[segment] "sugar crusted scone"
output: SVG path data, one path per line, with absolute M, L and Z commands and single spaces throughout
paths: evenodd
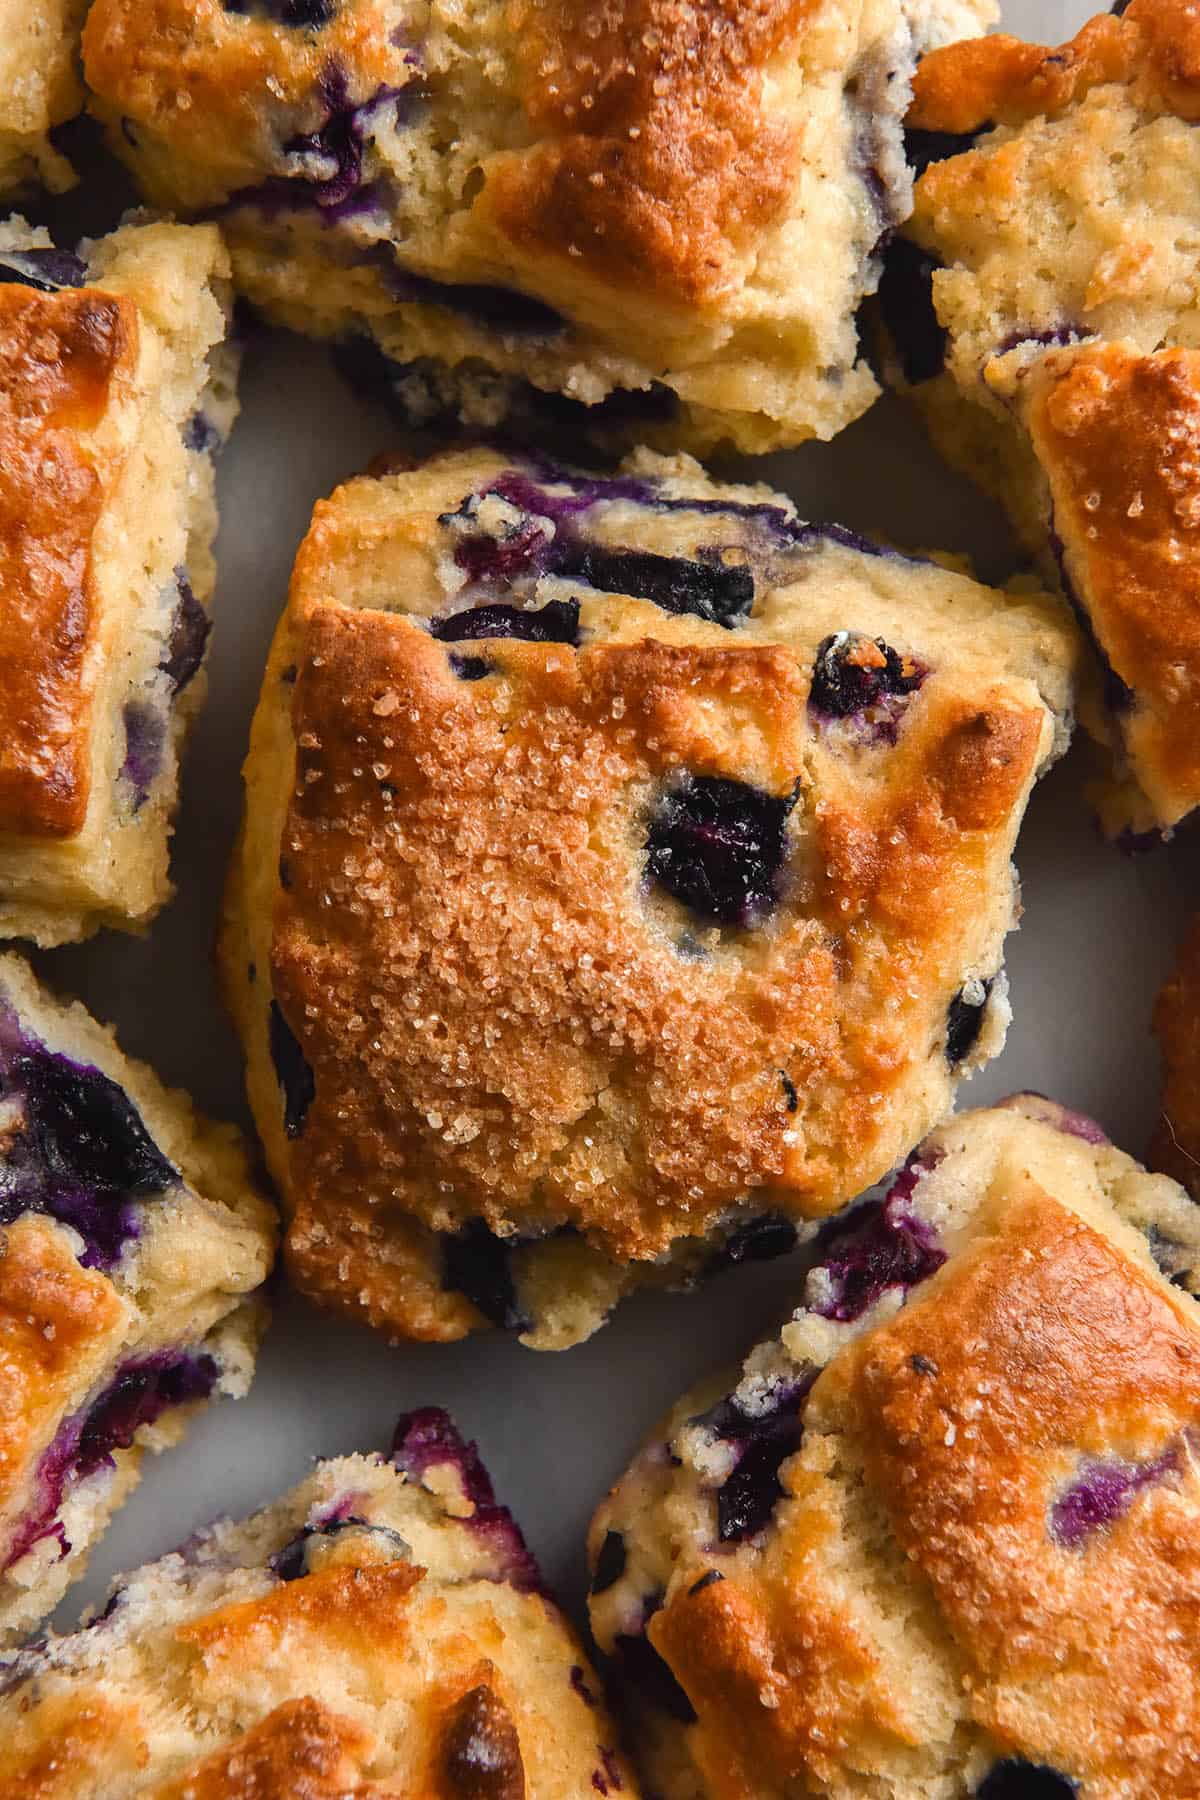
M 986 27 L 997 14 L 993 0 L 701 0 L 363 0 L 160 0 L 150 21 L 141 0 L 94 0 L 84 38 L 87 76 L 115 152 L 128 163 L 152 203 L 190 215 L 219 209 L 241 290 L 276 320 L 324 338 L 366 334 L 393 366 L 382 378 L 418 412 L 442 404 L 491 425 L 536 390 L 577 403 L 582 428 L 660 429 L 669 447 L 703 448 L 726 439 L 751 452 L 835 433 L 867 408 L 878 389 L 858 349 L 855 310 L 878 280 L 880 242 L 912 204 L 900 130 L 915 61 L 926 48 Z
M 922 1145 L 884 1199 L 866 1201 L 823 1228 L 800 1306 L 778 1335 L 751 1352 L 739 1379 L 716 1381 L 681 1402 L 598 1511 L 590 1535 L 593 1631 L 620 1667 L 649 1787 L 664 1800 L 781 1800 L 802 1794 L 878 1800 L 1165 1800 L 1200 1795 L 1200 1486 L 1196 1473 L 1200 1364 L 1200 1212 L 1172 1180 L 1145 1172 L 1086 1118 L 1034 1095 L 950 1120 Z
M 78 1800 L 408 1800 L 594 1800 L 597 1795 L 637 1800 L 637 1789 L 581 1647 L 546 1593 L 516 1524 L 495 1499 L 474 1445 L 465 1444 L 444 1413 L 430 1407 L 401 1419 L 390 1456 L 350 1456 L 323 1463 L 285 1499 L 242 1523 L 222 1522 L 190 1540 L 182 1550 L 119 1580 L 101 1616 L 74 1636 L 56 1637 L 0 1667 L 0 1799 Z
M 1191 0 L 1132 0 L 1120 16 L 1096 17 L 1059 51 L 998 37 L 937 52 L 919 70 L 910 120 L 910 152 L 930 165 L 917 185 L 914 215 L 894 248 L 880 294 L 896 347 L 895 370 L 913 392 L 941 448 L 1005 502 L 1026 542 L 1058 578 L 1094 638 L 1098 666 L 1082 717 L 1112 755 L 1112 776 L 1095 798 L 1108 833 L 1170 831 L 1200 801 L 1200 143 L 1200 14 Z
M 289 1216 L 289 1267 L 305 1292 L 400 1335 L 449 1339 L 492 1322 L 546 1348 L 587 1337 L 624 1290 L 642 1281 L 683 1283 L 719 1265 L 790 1249 L 803 1222 L 834 1210 L 898 1162 L 949 1106 L 956 1078 L 996 1053 L 1008 1019 L 1001 946 L 1014 917 L 1013 842 L 1031 783 L 1066 740 L 1076 642 L 1064 608 L 1039 594 L 1001 595 L 941 567 L 877 548 L 836 526 L 808 526 L 770 489 L 714 485 L 694 462 L 642 454 L 605 481 L 479 450 L 347 484 L 315 510 L 265 677 L 247 764 L 247 821 L 231 875 L 221 964 L 246 1051 L 251 1102 Z
M 0 1644 L 10 1643 L 45 1617 L 83 1568 L 92 1546 L 137 1480 L 142 1454 L 177 1442 L 191 1410 L 214 1393 L 244 1394 L 250 1380 L 264 1311 L 251 1295 L 269 1272 L 275 1237 L 274 1212 L 256 1189 L 238 1133 L 197 1116 L 184 1095 L 166 1090 L 149 1069 L 123 1056 L 112 1035 L 77 1005 L 64 1005 L 41 990 L 21 958 L 0 958 Z
M 0 195 L 10 195 L 38 182 L 57 192 L 69 187 L 75 179 L 70 165 L 51 142 L 50 132 L 82 109 L 84 97 L 77 70 L 81 29 L 88 0 L 0 0 Z
M 0 225 L 0 698 L 5 726 L 0 751 L 0 936 L 30 938 L 43 945 L 78 939 L 105 925 L 139 929 L 169 897 L 168 849 L 183 735 L 202 698 L 216 522 L 212 459 L 236 413 L 236 355 L 227 338 L 228 261 L 215 227 L 132 223 L 74 253 L 55 248 L 46 233 L 15 219 Z

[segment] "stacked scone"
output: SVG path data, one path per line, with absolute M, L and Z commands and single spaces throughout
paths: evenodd
M 1200 251 L 1194 245 L 1200 31 L 1193 0 L 1127 0 L 1056 52 L 994 36 L 990 0 L 428 0 L 98 0 L 4 11 L 0 0 L 0 188 L 71 179 L 50 131 L 80 107 L 76 54 L 110 143 L 155 209 L 71 250 L 16 216 L 0 228 L 0 934 L 51 947 L 110 926 L 141 931 L 164 903 L 183 734 L 203 694 L 215 516 L 212 461 L 236 415 L 231 297 L 336 347 L 380 397 L 458 446 L 387 458 L 316 506 L 262 681 L 220 940 L 222 984 L 245 1048 L 249 1101 L 285 1216 L 285 1266 L 302 1293 L 393 1338 L 447 1341 L 493 1326 L 547 1350 L 587 1339 L 624 1296 L 800 1249 L 795 1310 L 743 1365 L 682 1400 L 599 1509 L 591 1531 L 591 1618 L 647 1793 L 663 1800 L 1178 1800 L 1200 1795 L 1200 1212 L 1172 1175 L 1147 1173 L 1083 1115 L 1032 1094 L 949 1120 L 958 1083 L 1001 1051 L 1009 1015 L 1003 943 L 1021 914 L 1012 855 L 1031 788 L 1068 746 L 1077 701 L 1112 762 L 1099 805 L 1111 836 L 1169 835 L 1200 800 L 1195 724 Z M 207 1122 L 8 954 L 0 978 L 0 1800 L 584 1800 L 639 1792 L 600 1685 L 476 1454 L 436 1407 L 403 1418 L 389 1454 L 325 1461 L 286 1498 L 119 1579 L 76 1633 L 37 1635 L 139 1472 L 202 1402 L 250 1383 L 276 1226 L 236 1132 Z M 858 345 L 859 304 L 879 287 L 885 360 L 948 452 L 1006 501 L 1045 581 L 985 587 L 962 566 L 810 521 L 771 487 L 710 476 L 685 450 L 785 448 L 849 425 L 878 392 Z M 1170 1082 L 1154 1160 L 1200 1193 L 1200 957 L 1195 940 L 1159 1008 Z

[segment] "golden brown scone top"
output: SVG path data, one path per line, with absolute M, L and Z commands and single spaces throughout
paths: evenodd
M 1108 701 L 1158 818 L 1171 823 L 1190 810 L 1200 795 L 1200 352 L 1176 349 L 1143 354 L 1128 345 L 1097 343 L 1044 354 L 1023 379 L 1025 419 L 1035 453 L 1049 485 L 1051 516 L 1063 550 L 1065 579 L 1083 599 L 1091 625 L 1117 681 L 1108 683 Z
M 83 38 L 88 79 L 107 111 L 126 116 L 168 148 L 181 181 L 212 183 L 211 202 L 262 180 L 289 144 L 321 127 L 333 106 L 360 105 L 413 84 L 451 112 L 468 102 L 457 96 L 455 62 L 479 62 L 464 93 L 482 81 L 497 122 L 481 163 L 488 179 L 466 206 L 494 243 L 556 258 L 622 289 L 634 281 L 681 308 L 720 301 L 752 239 L 776 224 L 796 184 L 800 155 L 784 100 L 770 96 L 773 83 L 786 89 L 811 34 L 835 38 L 843 22 L 834 0 L 508 0 L 464 26 L 449 12 L 426 21 L 414 7 L 411 34 L 397 27 L 397 9 L 383 0 L 346 0 L 319 30 L 299 30 L 265 18 L 228 13 L 217 0 L 95 0 Z M 421 38 L 425 28 L 446 41 L 446 65 L 425 68 Z
M 950 1739 L 958 1712 L 1004 1754 L 1061 1771 L 1100 1800 L 1158 1800 L 1199 1794 L 1200 1498 L 1194 1464 L 1200 1403 L 1200 1337 L 1191 1297 L 1170 1295 L 1104 1234 L 1026 1177 L 983 1236 L 951 1260 L 894 1318 L 859 1337 L 819 1376 L 804 1413 L 806 1442 L 835 1447 L 784 1466 L 784 1492 L 765 1551 L 704 1586 L 685 1579 L 648 1630 L 700 1715 L 687 1734 L 713 1800 L 837 1780 Z M 907 1620 L 908 1641 L 866 1629 L 841 1546 L 851 1525 L 837 1488 L 861 1469 L 866 1495 L 851 1517 L 884 1521 L 900 1560 L 870 1545 L 869 1573 L 889 1621 Z M 1094 1517 L 1070 1495 L 1096 1469 L 1131 1472 L 1130 1503 Z
M 1104 13 L 1088 21 L 1069 43 L 1054 49 L 1001 34 L 963 42 L 930 52 L 918 66 L 908 124 L 914 128 L 959 134 L 975 132 L 990 124 L 1015 125 L 1039 115 L 1055 116 L 1083 98 L 1093 88 L 1115 82 L 1129 87 L 1134 104 L 1148 113 L 1173 113 L 1187 120 L 1200 120 L 1200 5 L 1197 0 L 1132 0 L 1122 17 Z
M 82 827 L 88 804 L 92 680 L 88 654 L 99 626 L 93 545 L 111 475 L 88 441 L 133 372 L 139 338 L 136 308 L 130 301 L 87 289 L 46 294 L 21 285 L 5 285 L 0 290 L 0 709 L 5 724 L 0 751 L 0 831 L 54 838 L 72 835 Z

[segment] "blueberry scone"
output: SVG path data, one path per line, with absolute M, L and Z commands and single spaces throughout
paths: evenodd
M 859 352 L 855 310 L 878 281 L 880 243 L 912 204 L 901 129 L 916 58 L 928 47 L 985 27 L 997 13 L 991 0 L 481 0 L 466 10 L 452 0 L 160 0 L 149 18 L 143 0 L 94 0 L 84 38 L 87 76 L 112 143 L 154 204 L 189 215 L 219 213 L 241 290 L 274 319 L 326 338 L 364 337 L 384 359 L 378 380 L 418 416 L 444 407 L 489 425 L 538 392 L 566 406 L 585 428 L 651 431 L 698 448 L 726 439 L 752 452 L 833 434 L 866 409 L 878 389 Z
M 291 1272 L 307 1293 L 402 1335 L 446 1339 L 492 1322 L 547 1348 L 588 1336 L 623 1290 L 641 1280 L 685 1282 L 718 1265 L 790 1249 L 803 1222 L 833 1211 L 898 1162 L 949 1106 L 956 1080 L 999 1049 L 1008 1017 L 1001 949 L 1016 908 L 1011 853 L 1030 785 L 1066 740 L 1076 639 L 1064 608 L 1041 594 L 999 594 L 944 568 L 878 548 L 839 527 L 806 524 L 770 489 L 711 484 L 696 463 L 641 453 L 604 480 L 480 450 L 349 483 L 316 509 L 269 663 L 247 760 L 247 817 L 231 878 L 223 950 L 226 986 L 247 1052 L 250 1098 L 289 1217 Z
M 254 1188 L 238 1133 L 198 1117 L 184 1096 L 165 1089 L 148 1068 L 123 1057 L 112 1036 L 77 1005 L 63 1005 L 40 990 L 24 962 L 11 955 L 0 958 L 0 1643 L 10 1642 L 47 1615 L 86 1562 L 90 1549 L 137 1480 L 143 1450 L 161 1450 L 180 1439 L 190 1412 L 216 1392 L 241 1395 L 249 1385 L 263 1313 L 252 1294 L 268 1273 L 275 1237 L 272 1211 Z
M 202 697 L 216 521 L 212 457 L 234 419 L 236 356 L 227 338 L 228 261 L 215 227 L 132 223 L 74 253 L 54 248 L 45 232 L 12 220 L 0 225 L 0 771 L 0 936 L 31 938 L 43 945 L 78 939 L 104 925 L 139 928 L 169 897 L 168 850 L 183 734 Z
M 1200 801 L 1200 138 L 1200 14 L 1190 0 L 1132 0 L 1086 26 L 1058 51 L 1001 36 L 936 52 L 920 69 L 910 118 L 909 151 L 928 167 L 917 184 L 914 215 L 893 249 L 881 292 L 898 378 L 911 388 L 941 448 L 1007 504 L 1018 530 L 1068 596 L 1093 640 L 1096 656 L 1083 718 L 1111 754 L 1112 775 L 1096 798 L 1108 833 L 1169 832 Z
M 214 1525 L 177 1552 L 118 1581 L 103 1612 L 75 1636 L 53 1637 L 0 1665 L 0 1796 L 60 1800 L 439 1800 L 637 1800 L 637 1790 L 582 1649 L 541 1586 L 537 1569 L 509 1513 L 498 1505 L 473 1445 L 464 1443 L 444 1413 L 430 1407 L 401 1419 L 390 1456 L 350 1456 L 323 1463 L 286 1498 L 246 1521 Z
M 57 192 L 71 185 L 74 178 L 69 162 L 53 147 L 50 132 L 80 111 L 84 96 L 77 70 L 81 31 L 88 0 L 0 0 L 0 194 L 10 194 L 39 183 Z
M 755 1348 L 738 1375 L 682 1400 L 598 1511 L 590 1535 L 593 1630 L 619 1670 L 651 1790 L 666 1800 L 786 1800 L 801 1794 L 879 1800 L 1185 1800 L 1200 1793 L 1200 1309 L 1200 1211 L 1171 1179 L 1145 1172 L 1086 1117 L 1033 1095 L 947 1122 L 920 1147 L 884 1198 L 866 1200 L 821 1229 L 798 1309 L 776 1337 Z

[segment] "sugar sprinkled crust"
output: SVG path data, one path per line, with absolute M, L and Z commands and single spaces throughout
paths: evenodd
M 215 525 L 212 454 L 235 415 L 236 357 L 226 342 L 227 259 L 215 227 L 130 223 L 76 255 L 54 249 L 47 235 L 15 219 L 0 226 L 0 686 L 6 732 L 0 751 L 0 933 L 52 944 L 84 937 L 103 925 L 140 929 L 169 896 L 168 845 L 184 731 L 202 700 Z
M 323 1463 L 286 1498 L 243 1523 L 221 1522 L 164 1559 L 119 1580 L 102 1615 L 75 1636 L 53 1638 L 0 1670 L 0 1795 L 26 1794 L 36 1776 L 41 1800 L 388 1800 L 418 1793 L 425 1800 L 587 1800 L 607 1795 L 637 1800 L 637 1789 L 581 1647 L 543 1589 L 511 1516 L 497 1504 L 475 1451 L 434 1408 L 401 1420 L 391 1458 L 357 1455 Z
M 715 1381 L 682 1401 L 599 1509 L 591 1530 L 593 1630 L 622 1670 L 650 1785 L 667 1800 L 777 1800 L 800 1791 L 901 1800 L 955 1800 L 964 1793 L 1157 1800 L 1200 1792 L 1196 1737 L 1200 1509 L 1195 1435 L 1200 1386 L 1200 1212 L 1172 1180 L 1144 1172 L 1088 1119 L 1036 1096 L 1018 1096 L 999 1108 L 954 1118 L 922 1145 L 885 1201 L 866 1202 L 825 1230 L 792 1320 L 748 1357 L 739 1381 Z
M 1008 1019 L 1000 956 L 1014 910 L 1011 849 L 1031 782 L 1066 740 L 1076 642 L 1063 610 L 1036 594 L 1000 596 L 957 574 L 797 520 L 790 503 L 767 490 L 715 486 L 693 462 L 641 456 L 606 483 L 479 451 L 348 484 L 316 510 L 267 671 L 247 764 L 247 823 L 231 876 L 221 964 L 246 1049 L 251 1102 L 290 1216 L 289 1265 L 306 1291 L 405 1336 L 452 1338 L 491 1321 L 545 1348 L 579 1341 L 634 1282 L 688 1280 L 723 1262 L 788 1249 L 804 1221 L 832 1211 L 895 1164 L 947 1107 L 956 1079 L 997 1051 Z
M 88 0 L 0 0 L 0 195 L 9 196 L 38 182 L 56 192 L 69 187 L 75 179 L 70 165 L 51 142 L 50 131 L 82 110 L 84 95 L 77 71 L 80 36 Z
M 1200 338 L 1200 262 L 1195 251 L 1200 155 L 1193 126 L 1200 115 L 1200 17 L 1190 0 L 1133 0 L 1121 15 L 1095 18 L 1058 51 L 1000 36 L 936 51 L 920 68 L 908 124 L 910 147 L 930 164 L 916 186 L 915 209 L 881 287 L 884 315 L 893 335 L 895 375 L 912 391 L 941 448 L 1006 503 L 1020 532 L 1086 620 L 1098 651 L 1083 719 L 1111 754 L 1112 774 L 1094 798 L 1110 835 L 1172 830 L 1200 801 L 1194 710 L 1200 672 L 1194 620 L 1200 600 L 1200 412 L 1196 400 Z
M 190 213 L 220 207 L 238 282 L 255 303 L 288 325 L 323 336 L 368 335 L 391 363 L 374 376 L 407 405 L 444 406 L 475 421 L 525 404 L 575 402 L 578 429 L 661 430 L 664 441 L 701 448 L 727 438 L 750 452 L 833 434 L 868 407 L 878 389 L 858 350 L 855 310 L 879 278 L 878 244 L 912 202 L 899 129 L 917 56 L 931 45 L 986 27 L 997 11 L 990 0 L 472 0 L 465 7 L 446 0 L 346 0 L 281 9 L 208 0 L 158 0 L 151 25 L 139 0 L 94 0 L 85 35 L 86 74 L 113 143 L 155 204 Z
M 22 960 L 0 957 L 0 1368 L 5 1402 L 0 1417 L 0 1643 L 8 1643 L 44 1618 L 82 1567 L 112 1513 L 135 1483 L 144 1449 L 160 1450 L 180 1438 L 189 1412 L 212 1392 L 245 1393 L 264 1314 L 251 1295 L 268 1273 L 275 1241 L 273 1212 L 254 1184 L 239 1134 L 196 1115 L 185 1096 L 166 1090 L 149 1069 L 123 1056 L 111 1035 L 78 1006 L 60 1003 L 40 988 Z

